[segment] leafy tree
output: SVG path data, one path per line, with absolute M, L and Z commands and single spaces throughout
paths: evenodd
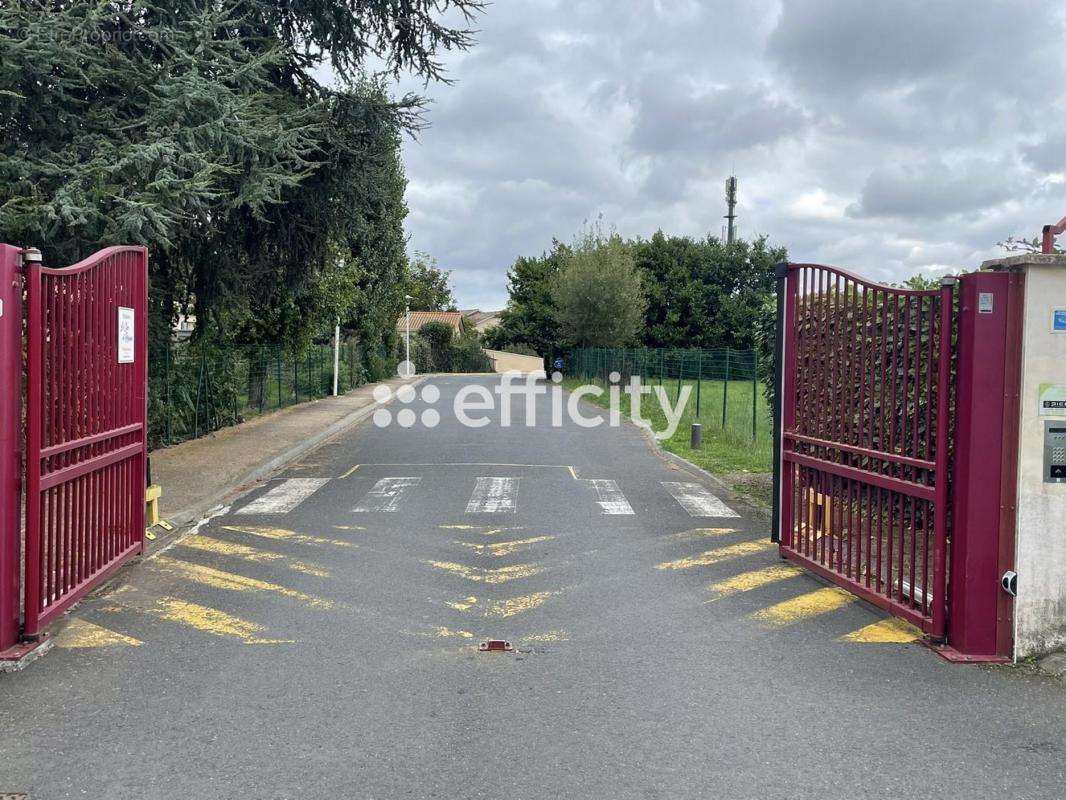
M 643 274 L 648 298 L 643 344 L 650 347 L 683 348 L 687 347 L 748 349 L 754 345 L 753 333 L 765 300 L 774 290 L 774 265 L 787 258 L 785 249 L 770 247 L 765 236 L 750 242 L 739 240 L 730 245 L 714 237 L 697 240 L 687 237 L 669 237 L 659 231 L 648 240 L 639 240 L 633 243 L 634 258 Z
M 627 242 L 642 278 L 647 301 L 641 344 L 650 347 L 752 348 L 755 344 L 755 330 L 761 325 L 765 302 L 774 295 L 774 265 L 787 257 L 785 249 L 770 246 L 766 238 L 728 244 L 713 237 L 699 238 L 669 236 L 660 231 L 647 240 L 639 239 Z M 490 346 L 502 349 L 525 343 L 544 355 L 559 345 L 561 336 L 551 287 L 573 250 L 555 240 L 552 251 L 537 258 L 519 257 L 509 273 L 509 301 L 499 326 L 486 336 Z
M 318 0 L 312 3 L 278 3 L 271 0 L 58 0 L 49 3 L 17 2 L 0 5 L 0 228 L 6 240 L 42 246 L 50 264 L 70 263 L 108 243 L 149 244 L 154 325 L 165 329 L 179 309 L 195 311 L 200 326 L 250 338 L 305 340 L 323 316 L 341 316 L 358 328 L 367 309 L 386 321 L 402 307 L 404 180 L 398 152 L 400 131 L 419 128 L 422 99 L 413 95 L 391 101 L 381 84 L 361 77 L 367 56 L 379 58 L 394 75 L 407 70 L 428 80 L 442 78 L 439 51 L 469 47 L 470 29 L 448 27 L 440 19 L 470 20 L 481 8 L 479 0 Z M 335 88 L 320 85 L 314 71 L 327 60 L 342 78 Z
M 552 285 L 551 294 L 563 342 L 581 347 L 618 347 L 631 343 L 639 334 L 643 325 L 646 302 L 642 281 L 629 247 L 615 234 L 606 236 L 597 228 L 588 231 L 581 237 Z
M 538 257 L 519 256 L 508 273 L 509 303 L 501 315 L 500 323 L 486 334 L 486 342 L 495 349 L 507 349 L 515 345 L 522 345 L 543 356 L 558 342 L 559 332 L 551 286 L 572 252 L 571 248 L 553 239 L 552 249 Z
M 424 252 L 416 251 L 408 264 L 406 290 L 407 294 L 411 296 L 410 307 L 412 311 L 434 311 L 455 310 L 455 304 L 449 282 L 451 272 L 438 269 L 436 260 Z

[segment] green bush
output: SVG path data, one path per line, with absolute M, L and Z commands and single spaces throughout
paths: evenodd
M 477 336 L 468 334 L 461 337 L 454 344 L 452 351 L 452 372 L 493 372 L 493 366 L 491 361 L 484 351 Z
M 417 335 L 425 344 L 428 351 L 427 356 L 428 366 L 426 372 L 452 372 L 452 355 L 455 331 L 451 326 L 443 322 L 434 321 L 426 324 L 421 327 Z
M 431 322 L 426 324 L 416 333 L 412 334 L 410 346 L 411 359 L 415 366 L 417 373 L 482 372 L 493 372 L 492 360 L 486 355 L 476 332 L 470 331 L 457 338 L 454 328 L 442 322 Z M 398 348 L 401 359 L 404 350 L 404 346 L 401 338 Z

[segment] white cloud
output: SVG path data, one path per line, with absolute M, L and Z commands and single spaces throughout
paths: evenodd
M 656 229 L 698 236 L 721 231 L 723 180 L 734 170 L 740 181 L 740 229 L 743 235 L 767 234 L 796 260 L 830 262 L 877 279 L 898 281 L 912 274 L 971 268 L 995 252 L 994 243 L 1012 233 L 1031 235 L 1066 212 L 1063 111 L 1063 15 L 1050 0 L 974 4 L 965 0 L 906 0 L 877 4 L 800 0 L 636 0 L 622 4 L 603 0 L 512 0 L 487 6 L 474 51 L 445 57 L 455 84 L 429 86 L 431 129 L 405 147 L 412 247 L 431 252 L 452 273 L 460 306 L 496 307 L 506 301 L 506 271 L 517 255 L 540 253 L 602 211 L 623 235 L 649 235 Z

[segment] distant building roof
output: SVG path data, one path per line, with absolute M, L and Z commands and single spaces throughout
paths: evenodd
M 493 327 L 499 323 L 499 318 L 502 311 L 483 311 L 479 309 L 469 309 L 461 312 L 476 329 L 483 330 Z
M 442 322 L 449 325 L 460 334 L 466 331 L 469 324 L 462 312 L 416 311 L 411 311 L 410 316 L 410 328 L 412 332 L 416 332 L 429 322 Z M 403 333 L 406 329 L 406 316 L 402 313 L 397 321 L 396 329 Z

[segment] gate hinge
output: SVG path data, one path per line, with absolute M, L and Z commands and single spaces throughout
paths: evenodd
M 37 248 L 33 247 L 23 248 L 21 251 L 22 266 L 24 267 L 29 263 L 41 263 L 42 259 L 41 251 Z

